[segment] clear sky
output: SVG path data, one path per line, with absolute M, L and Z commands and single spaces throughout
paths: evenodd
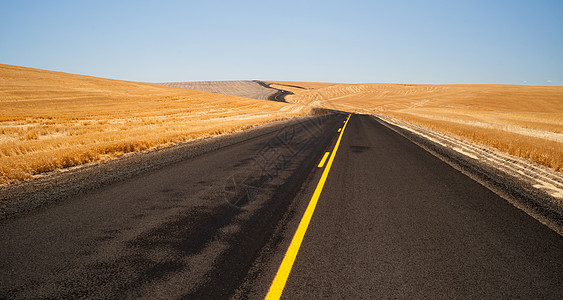
M 563 85 L 563 0 L 498 0 L 346 1 L 317 0 L 239 1 L 147 1 L 91 0 L 54 1 L 0 0 L 0 63 L 119 79 L 150 82 L 253 79 L 343 82 L 428 83 L 490 83 L 544 85 Z

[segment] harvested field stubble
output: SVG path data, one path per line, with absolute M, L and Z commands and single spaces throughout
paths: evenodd
M 160 85 L 193 90 L 204 91 L 228 95 L 246 97 L 255 99 L 268 100 L 276 93 L 275 89 L 265 87 L 254 81 L 203 81 L 199 82 L 177 82 L 157 83 Z
M 284 86 L 298 86 L 303 88 L 293 88 L 294 95 L 286 97 L 289 102 L 300 103 L 325 99 L 334 107 L 346 111 L 372 114 L 387 115 L 458 137 L 468 141 L 524 158 L 549 167 L 563 173 L 563 87 L 520 86 L 510 85 L 418 85 L 396 84 L 344 84 L 289 82 L 272 82 Z
M 229 133 L 272 121 L 283 119 L 307 113 L 294 105 L 183 89 L 76 75 L 0 64 L 0 184 L 12 183 L 30 178 L 37 174 L 91 162 L 107 160 L 127 153 L 162 147 L 176 143 L 219 134 Z

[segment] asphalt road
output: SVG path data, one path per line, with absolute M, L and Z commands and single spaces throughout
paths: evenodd
M 182 298 L 186 299 L 263 298 L 269 289 L 324 169 L 316 167 L 326 151 L 332 151 L 346 115 L 335 114 L 295 124 L 279 131 L 220 149 L 35 211 L 0 223 L 0 298 Z M 563 238 L 493 193 L 368 116 L 353 115 L 347 124 L 318 202 L 284 288 L 282 299 L 361 298 L 562 298 Z
M 270 239 L 271 233 L 288 210 L 299 188 L 332 140 L 345 115 L 319 116 L 291 124 L 277 131 L 233 145 L 75 197 L 0 223 L 0 298 L 93 298 L 98 299 L 153 298 L 222 298 L 232 293 L 244 279 L 256 255 Z
M 326 182 L 282 295 L 283 299 L 362 299 L 385 298 L 416 299 L 422 298 L 437 299 L 504 299 L 511 298 L 534 299 L 561 299 L 563 295 L 563 238 L 482 186 L 368 116 L 353 116 L 348 124 Z

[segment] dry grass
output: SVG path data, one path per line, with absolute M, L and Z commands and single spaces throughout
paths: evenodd
M 542 87 L 499 85 L 415 85 L 393 84 L 317 84 L 303 83 L 304 89 L 293 89 L 294 94 L 290 100 L 299 103 L 327 100 L 328 105 L 342 110 L 363 113 L 374 113 L 388 115 L 427 127 L 542 164 L 560 172 L 563 172 L 563 87 Z M 301 83 L 291 83 L 297 86 Z
M 266 101 L 139 83 L 98 78 L 5 65 L 0 65 L 0 185 L 27 179 L 41 173 L 91 162 L 107 160 L 131 152 L 157 148 L 180 142 L 239 130 L 267 122 L 286 118 L 304 113 L 290 104 Z
M 392 116 L 400 118 L 408 122 L 416 124 L 454 136 L 461 137 L 465 140 L 482 145 L 485 145 L 510 154 L 528 159 L 551 168 L 557 171 L 563 171 L 563 156 L 562 143 L 545 138 L 523 135 L 513 131 L 475 126 L 468 124 L 439 120 L 417 116 L 413 117 L 406 115 L 396 115 L 392 114 Z

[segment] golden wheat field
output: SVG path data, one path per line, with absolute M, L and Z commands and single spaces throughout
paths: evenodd
M 252 99 L 141 83 L 107 79 L 20 67 L 0 64 L 0 184 L 17 182 L 52 170 L 115 158 L 126 153 L 162 147 L 180 142 L 243 129 L 267 122 L 304 114 L 306 107 L 318 106 L 352 112 L 387 115 L 430 128 L 537 162 L 558 171 L 563 172 L 563 87 L 542 87 L 499 85 L 415 85 L 393 84 L 347 84 L 304 82 L 271 82 L 273 87 L 294 92 L 285 99 L 298 105 Z
M 37 174 L 91 162 L 107 160 L 127 153 L 162 147 L 180 142 L 243 129 L 267 122 L 286 118 L 304 113 L 294 105 L 148 84 L 98 78 L 8 65 L 0 65 L 0 184 L 6 184 L 30 178 Z
M 417 85 L 395 84 L 349 84 L 286 82 L 272 82 L 274 87 L 284 87 L 299 86 L 290 89 L 294 94 L 285 98 L 294 103 L 323 103 L 323 106 L 353 112 L 387 115 L 420 125 L 491 148 L 497 149 L 516 156 L 522 157 L 549 167 L 563 173 L 563 87 L 554 87 L 503 85 Z

